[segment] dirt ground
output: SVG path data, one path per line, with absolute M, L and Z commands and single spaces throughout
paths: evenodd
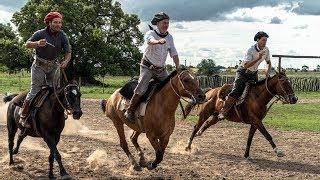
M 277 157 L 270 145 L 258 131 L 255 135 L 251 150 L 251 159 L 247 160 L 243 156 L 245 149 L 249 126 L 227 122 L 221 122 L 209 129 L 200 137 L 195 138 L 191 153 L 184 150 L 193 127 L 194 123 L 177 120 L 174 132 L 171 136 L 163 161 L 156 169 L 151 171 L 144 169 L 139 173 L 131 169 L 129 161 L 119 145 L 117 133 L 110 120 L 105 117 L 100 110 L 98 100 L 83 100 L 83 106 L 84 116 L 79 120 L 67 119 L 65 130 L 58 147 L 62 155 L 64 164 L 66 169 L 74 179 L 320 179 L 320 133 L 313 133 L 280 131 L 268 128 L 276 144 L 285 152 L 286 156 L 281 158 Z M 16 163 L 14 166 L 9 166 L 6 123 L 6 105 L 0 102 L 0 179 L 46 179 L 49 166 L 48 161 L 49 150 L 44 142 L 38 138 L 27 137 L 22 144 L 19 154 L 13 157 Z M 154 152 L 146 137 L 142 135 L 139 139 L 139 143 L 143 147 L 147 160 L 151 160 L 155 157 Z M 126 128 L 127 139 L 131 150 L 138 160 L 138 155 L 130 141 L 131 130 Z M 55 163 L 55 176 L 60 179 L 57 163 Z

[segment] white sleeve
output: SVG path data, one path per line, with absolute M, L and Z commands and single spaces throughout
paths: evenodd
M 270 52 L 268 48 L 266 46 L 267 50 L 267 55 L 265 60 L 267 63 L 271 62 L 270 57 Z
M 172 58 L 177 55 L 178 55 L 177 51 L 174 44 L 173 38 L 171 35 L 170 42 L 170 46 L 169 51 L 171 59 Z
M 244 62 L 247 62 L 253 60 L 253 52 L 251 48 L 249 48 L 246 53 L 244 58 Z
M 147 31 L 145 35 L 145 39 L 146 43 L 149 43 L 150 40 L 155 40 L 155 39 L 152 33 L 154 31 L 148 30 L 150 31 Z

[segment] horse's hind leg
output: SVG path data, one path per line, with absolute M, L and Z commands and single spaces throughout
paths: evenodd
M 201 128 L 196 134 L 196 136 L 201 136 L 205 130 L 209 128 L 211 126 L 215 124 L 220 121 L 217 116 L 213 116 L 211 120 L 205 122 L 205 123 Z
M 27 135 L 24 133 L 20 132 L 18 136 L 17 143 L 17 144 L 13 152 L 13 154 L 17 154 L 19 150 L 19 148 L 23 140 Z
M 120 145 L 123 150 L 126 154 L 129 159 L 129 162 L 130 160 L 132 167 L 133 165 L 134 170 L 140 171 L 141 169 L 142 168 L 138 165 L 133 156 L 129 150 L 128 145 L 125 138 L 124 129 L 123 124 L 121 120 L 120 120 L 117 122 L 113 121 L 114 125 L 115 126 L 119 137 L 120 143 Z
M 249 132 L 247 143 L 247 145 L 244 157 L 247 158 L 249 157 L 250 148 L 251 146 L 252 140 L 257 128 L 253 125 L 251 125 Z
M 199 115 L 199 119 L 196 125 L 195 125 L 192 133 L 189 140 L 188 145 L 185 150 L 187 151 L 191 149 L 191 145 L 194 138 L 196 134 L 205 121 L 209 118 L 211 114 L 205 111 L 206 112 L 201 112 Z
M 141 167 L 145 167 L 146 165 L 146 163 L 143 151 L 141 149 L 137 141 L 139 136 L 142 133 L 135 131 L 134 131 L 130 138 L 137 151 L 139 152 L 139 158 L 140 156 L 139 164 Z
M 10 162 L 9 163 L 10 165 L 14 164 L 13 158 L 13 154 L 14 140 L 17 130 L 17 126 L 13 117 L 14 110 L 13 109 L 12 105 L 9 105 L 7 115 L 7 122 L 8 138 L 8 146 L 10 158 Z

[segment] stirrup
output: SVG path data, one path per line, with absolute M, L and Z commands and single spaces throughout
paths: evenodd
M 25 128 L 31 128 L 31 125 L 26 121 L 28 120 L 22 120 L 20 117 L 19 123 Z

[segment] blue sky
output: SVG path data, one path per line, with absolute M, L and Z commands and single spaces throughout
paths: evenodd
M 141 20 L 140 30 L 145 33 L 155 12 L 163 11 L 170 15 L 171 21 L 169 31 L 173 36 L 181 61 L 186 60 L 187 65 L 196 65 L 204 58 L 211 58 L 215 60 L 217 64 L 228 66 L 234 66 L 242 59 L 246 50 L 254 43 L 253 37 L 256 32 L 262 30 L 268 33 L 270 37 L 267 44 L 272 54 L 309 55 L 320 56 L 319 46 L 320 38 L 318 34 L 320 27 L 320 1 L 315 0 L 224 0 L 174 0 L 119 0 L 125 12 L 137 14 Z M 0 22 L 9 22 L 13 13 L 21 8 L 26 2 L 26 0 L 0 0 Z M 307 64 L 312 70 L 315 66 L 320 63 L 320 59 L 284 59 L 283 64 L 284 67 L 300 67 Z M 273 65 L 277 66 L 277 58 L 272 58 Z M 264 62 L 259 68 L 265 68 Z M 169 57 L 168 63 L 173 63 Z

